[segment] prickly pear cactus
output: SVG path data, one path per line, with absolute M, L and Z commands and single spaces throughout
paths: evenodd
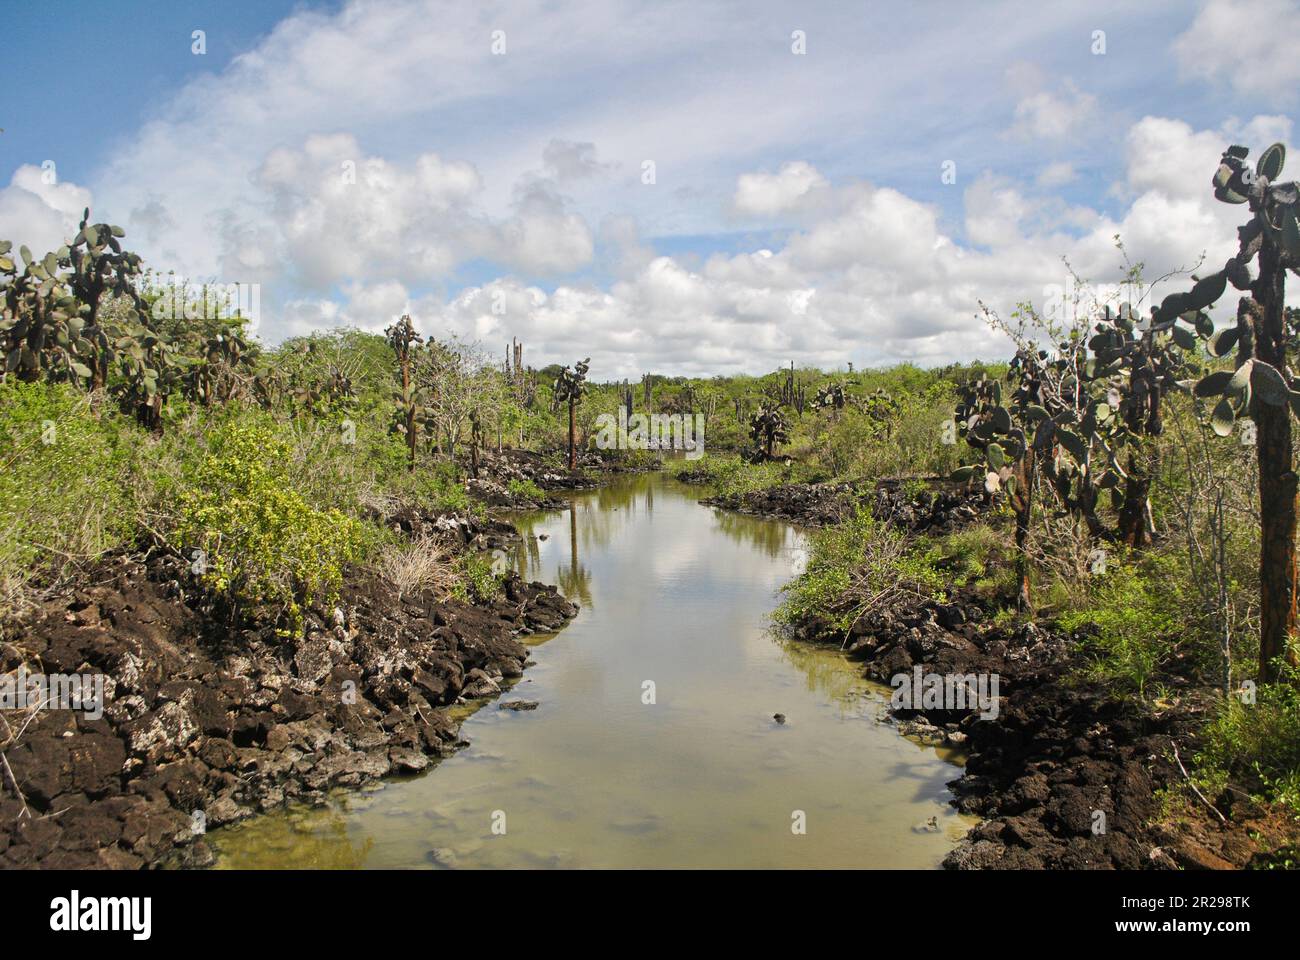
M 1213 178 L 1214 196 L 1224 203 L 1248 205 L 1252 218 L 1238 228 L 1239 249 L 1219 272 L 1199 280 L 1189 293 L 1176 293 L 1166 298 L 1157 312 L 1156 321 L 1169 325 L 1193 311 L 1204 310 L 1222 295 L 1228 285 L 1250 293 L 1266 271 L 1280 278 L 1286 269 L 1300 273 L 1300 184 L 1278 182 L 1285 162 L 1285 147 L 1277 142 L 1264 151 L 1253 168 L 1246 163 L 1248 148 L 1237 145 L 1228 147 Z M 1263 316 L 1259 302 L 1248 296 L 1239 305 L 1236 325 L 1215 332 L 1212 325 L 1196 324 L 1196 331 L 1212 356 L 1222 357 L 1237 348 L 1236 371 L 1215 371 L 1195 382 L 1195 396 L 1208 400 L 1218 398 L 1209 417 L 1213 429 L 1220 436 L 1230 435 L 1237 419 L 1251 417 L 1255 399 L 1272 407 L 1287 407 L 1300 416 L 1300 394 L 1292 389 L 1291 379 L 1279 357 L 1264 358 L 1258 349 L 1256 331 Z M 1280 334 L 1283 348 L 1296 348 L 1295 330 L 1284 324 Z M 1254 277 L 1251 263 L 1258 263 L 1262 276 Z

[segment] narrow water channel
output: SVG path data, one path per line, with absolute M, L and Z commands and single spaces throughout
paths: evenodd
M 462 734 L 472 745 L 416 777 L 387 781 L 372 790 L 338 794 L 329 806 L 289 808 L 211 833 L 221 867 L 489 867 L 934 867 L 971 824 L 951 809 L 945 784 L 959 773 L 947 756 L 900 737 L 882 718 L 888 691 L 861 679 L 860 669 L 836 652 L 781 641 L 768 628 L 802 536 L 790 525 L 729 514 L 697 504 L 699 492 L 661 475 L 639 475 L 573 497 L 573 510 L 523 517 L 516 565 L 529 578 L 553 582 L 583 609 L 558 636 L 529 638 L 536 663 L 502 699 L 538 700 L 536 711 L 512 713 L 489 701 L 465 720 Z M 806 832 L 794 831 L 801 810 Z

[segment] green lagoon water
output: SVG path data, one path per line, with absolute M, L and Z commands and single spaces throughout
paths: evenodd
M 525 576 L 555 584 L 583 609 L 557 636 L 527 638 L 536 664 L 504 697 L 541 701 L 535 712 L 500 711 L 495 701 L 473 706 L 461 733 L 472 745 L 415 777 L 388 780 L 372 789 L 338 794 L 325 808 L 292 807 L 210 833 L 222 868 L 777 867 L 934 867 L 973 822 L 954 813 L 945 784 L 960 773 L 949 756 L 902 738 L 882 718 L 888 690 L 860 678 L 860 668 L 836 652 L 783 641 L 768 628 L 781 585 L 789 579 L 803 535 L 787 524 L 729 514 L 697 504 L 698 491 L 660 475 L 637 475 L 572 498 L 572 510 L 523 517 L 515 564 Z M 653 683 L 654 703 L 645 703 L 647 682 Z M 807 827 L 802 835 L 791 830 L 798 817 Z

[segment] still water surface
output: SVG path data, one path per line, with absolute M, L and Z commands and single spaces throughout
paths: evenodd
M 340 794 L 326 808 L 293 807 L 211 832 L 221 867 L 934 867 L 973 822 L 952 812 L 945 783 L 960 773 L 945 755 L 902 738 L 882 718 L 888 690 L 863 680 L 857 667 L 837 652 L 781 641 L 768 628 L 802 538 L 790 525 L 729 514 L 697 504 L 698 491 L 660 475 L 639 475 L 572 498 L 572 510 L 523 517 L 515 564 L 526 577 L 557 584 L 583 611 L 557 636 L 528 638 L 536 665 L 502 699 L 540 700 L 537 711 L 515 713 L 488 702 L 467 718 L 461 733 L 472 745 L 414 778 L 388 780 L 374 789 Z M 795 811 L 802 811 L 807 833 L 793 833 Z M 654 703 L 646 703 L 647 682 L 653 683 Z

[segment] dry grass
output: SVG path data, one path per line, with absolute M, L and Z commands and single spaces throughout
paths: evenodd
M 451 595 L 458 582 L 458 575 L 448 553 L 432 537 L 423 537 L 409 543 L 387 546 L 380 554 L 377 565 L 380 574 L 397 589 L 399 596 L 416 596 L 431 590 L 437 600 L 442 600 Z

